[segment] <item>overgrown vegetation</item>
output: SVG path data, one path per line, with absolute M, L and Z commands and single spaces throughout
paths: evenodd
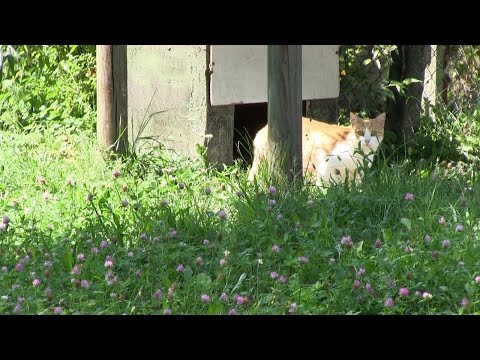
M 55 128 L 70 132 L 93 131 L 95 122 L 96 106 L 95 46 L 82 46 L 78 45 L 64 46 L 38 46 L 26 45 L 9 47 L 2 45 L 0 51 L 6 55 L 6 60 L 3 64 L 0 86 L 0 129 L 5 130 L 29 131 L 36 129 Z
M 437 146 L 426 156 L 429 146 L 398 163 L 380 155 L 361 185 L 346 184 L 326 188 L 272 184 L 260 176 L 257 183 L 247 184 L 245 170 L 235 164 L 220 171 L 206 166 L 201 157 L 196 161 L 174 157 L 166 150 L 154 149 L 148 154 L 134 154 L 123 160 L 102 159 L 87 120 L 70 122 L 50 117 L 51 111 L 40 120 L 35 113 L 22 122 L 2 123 L 0 134 L 0 314 L 408 314 L 478 314 L 480 310 L 480 261 L 479 257 L 480 186 L 475 169 L 476 133 L 476 110 L 465 109 L 463 115 L 439 111 L 434 122 L 425 122 L 420 134 Z M 459 155 L 465 163 L 460 166 L 442 165 L 437 150 Z M 94 111 L 94 96 L 83 92 L 79 97 Z M 4 69 L 3 87 L 13 77 Z M 454 141 L 441 143 L 449 131 Z M 469 144 L 461 140 L 467 133 L 472 137 Z

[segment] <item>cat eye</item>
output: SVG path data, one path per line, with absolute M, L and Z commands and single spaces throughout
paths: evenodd
M 371 134 L 373 136 L 377 136 L 377 131 L 372 131 Z
M 360 130 L 355 133 L 358 134 L 356 135 L 363 136 L 363 131 Z

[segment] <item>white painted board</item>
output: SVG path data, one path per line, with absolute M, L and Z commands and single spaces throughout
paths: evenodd
M 212 105 L 220 105 L 267 102 L 267 45 L 211 45 L 211 78 L 210 99 Z M 302 96 L 303 100 L 335 98 L 339 96 L 339 72 L 338 45 L 302 45 Z

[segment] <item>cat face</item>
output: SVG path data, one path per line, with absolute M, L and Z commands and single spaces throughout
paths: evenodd
M 352 113 L 350 113 L 350 121 L 352 125 L 352 128 L 361 150 L 366 154 L 368 154 L 377 150 L 384 137 L 384 127 L 386 115 L 385 113 L 379 114 L 376 118 L 372 119 L 363 119 Z

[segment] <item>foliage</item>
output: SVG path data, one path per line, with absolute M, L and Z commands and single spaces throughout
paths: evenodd
M 246 171 L 237 166 L 226 167 L 223 171 L 204 167 L 202 160 L 173 159 L 164 151 L 160 160 L 144 158 L 138 167 L 134 158 L 125 161 L 104 161 L 97 152 L 94 137 L 67 133 L 59 136 L 48 128 L 42 132 L 32 131 L 28 134 L 0 133 L 0 152 L 7 159 L 0 168 L 0 312 L 6 314 L 148 314 L 365 314 L 456 314 L 480 312 L 480 263 L 478 259 L 479 201 L 480 186 L 475 171 L 458 172 L 456 168 L 444 170 L 438 167 L 417 169 L 401 164 L 390 166 L 380 157 L 359 187 L 349 184 L 322 189 L 314 186 L 286 186 L 261 182 L 246 184 Z
M 76 45 L 58 46 L 17 45 L 12 47 L 18 56 L 15 61 L 11 55 L 9 65 L 3 67 L 0 85 L 0 129 L 30 130 L 34 128 L 45 128 L 49 125 L 68 131 L 92 131 L 94 128 L 96 113 L 95 46 L 82 46 Z

